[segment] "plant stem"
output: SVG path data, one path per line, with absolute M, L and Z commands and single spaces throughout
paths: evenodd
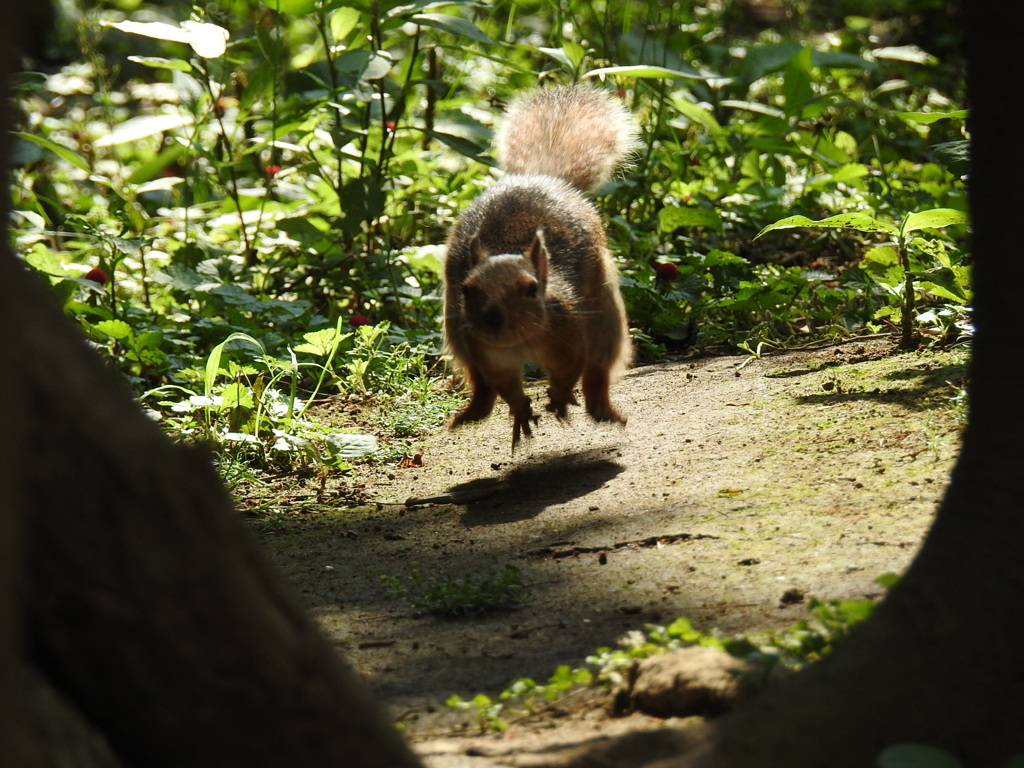
M 917 347 L 917 340 L 914 333 L 915 301 L 914 280 L 911 270 L 908 249 L 902 237 L 898 241 L 898 250 L 905 278 L 903 304 L 901 318 L 901 346 L 905 349 L 912 349 Z

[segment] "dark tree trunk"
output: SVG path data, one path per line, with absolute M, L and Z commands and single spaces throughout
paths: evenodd
M 387 766 L 415 764 L 395 732 L 309 618 L 283 590 L 239 522 L 205 452 L 171 443 L 134 403 L 119 381 L 71 331 L 35 280 L 8 258 L 0 268 L 0 283 L 11 288 L 4 313 L 18 319 L 8 324 L 31 351 L 14 369 L 26 388 L 9 406 L 29 416 L 33 427 L 13 459 L 24 491 L 25 605 L 33 662 L 105 734 L 117 754 L 129 765 L 166 766 L 340 765 Z
M 1020 127 L 1007 106 L 1017 98 L 1024 75 L 1018 7 L 998 0 L 971 0 L 965 4 L 972 149 L 970 199 L 973 233 L 976 334 L 971 365 L 968 425 L 950 486 L 919 556 L 873 618 L 831 656 L 718 724 L 711 743 L 698 753 L 663 763 L 674 766 L 768 768 L 872 766 L 883 747 L 913 741 L 943 747 L 969 766 L 998 766 L 1012 755 L 1024 753 L 1024 656 L 1019 649 L 1024 630 L 1024 511 L 1022 493 L 1024 414 L 1021 356 L 1024 345 L 1024 319 L 1021 315 L 1024 267 L 1019 224 L 1024 205 L 1024 154 L 1020 147 Z
M 104 737 L 124 764 L 153 767 L 370 766 L 397 768 L 419 764 L 357 678 L 280 583 L 242 527 L 205 451 L 173 444 L 137 406 L 117 374 L 105 367 L 63 316 L 45 287 L 10 254 L 4 232 L 0 239 L 0 329 L 0 402 L 4 408 L 0 447 L 0 765 L 29 768 L 62 750 L 32 725 L 28 704 L 33 675 L 24 673 L 29 664 Z M 13 43 L 29 38 L 38 6 L 6 2 L 0 42 L 4 76 L 16 66 Z M 11 123 L 3 93 L 2 137 L 1 158 Z M 8 196 L 3 192 L 0 215 L 5 230 Z

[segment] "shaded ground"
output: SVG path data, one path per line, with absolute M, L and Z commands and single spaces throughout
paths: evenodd
M 443 706 L 448 695 L 498 694 L 516 676 L 545 680 L 560 663 L 578 666 L 599 646 L 613 646 L 624 632 L 687 615 L 698 628 L 733 633 L 783 627 L 806 615 L 806 603 L 781 601 L 785 593 L 832 597 L 879 596 L 876 576 L 905 568 L 929 524 L 959 446 L 959 413 L 951 401 L 963 376 L 961 358 L 949 353 L 896 353 L 887 340 L 874 340 L 753 360 L 733 356 L 630 370 L 612 396 L 630 420 L 626 428 L 593 425 L 578 411 L 568 426 L 543 417 L 534 439 L 510 456 L 511 427 L 503 408 L 486 422 L 423 439 L 423 467 L 367 467 L 351 478 L 328 482 L 327 497 L 361 483 L 371 506 L 291 517 L 261 538 L 340 649 L 367 678 L 415 740 L 468 730 L 467 718 Z M 534 585 L 522 606 L 514 611 L 453 620 L 421 615 L 395 595 L 381 577 L 408 578 L 415 564 L 427 575 L 481 574 L 511 563 Z M 596 710 L 574 719 L 580 735 L 622 728 Z M 448 766 L 464 748 L 437 741 L 422 744 L 423 753 Z M 434 500 L 407 508 L 408 498 Z M 453 490 L 459 503 L 444 503 Z

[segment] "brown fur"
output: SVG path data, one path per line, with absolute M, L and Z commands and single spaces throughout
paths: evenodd
M 626 419 L 610 404 L 609 385 L 630 360 L 628 329 L 614 262 L 607 249 L 603 225 L 595 208 L 581 190 L 603 184 L 633 146 L 636 129 L 630 114 L 603 92 L 586 86 L 534 90 L 513 103 L 499 135 L 499 159 L 509 173 L 483 193 L 461 216 L 450 233 L 445 267 L 444 332 L 447 350 L 466 375 L 473 391 L 470 403 L 450 421 L 450 428 L 489 416 L 498 396 L 509 404 L 513 417 L 513 448 L 523 434 L 530 436 L 537 419 L 523 390 L 522 371 L 526 362 L 538 362 L 549 376 L 547 410 L 564 420 L 568 405 L 578 404 L 573 390 L 581 379 L 587 411 L 594 420 L 625 423 Z

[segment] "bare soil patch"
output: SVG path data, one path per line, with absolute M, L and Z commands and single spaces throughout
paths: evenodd
M 807 613 L 801 594 L 829 598 L 879 596 L 876 576 L 905 569 L 929 526 L 959 447 L 960 413 L 949 401 L 964 376 L 963 356 L 948 352 L 898 353 L 887 340 L 877 339 L 756 359 L 725 357 L 634 368 L 613 390 L 613 399 L 630 420 L 625 428 L 593 424 L 578 410 L 567 425 L 542 417 L 534 438 L 510 455 L 511 425 L 502 406 L 488 421 L 423 438 L 421 467 L 362 466 L 355 476 L 328 482 L 327 495 L 358 483 L 370 504 L 326 513 L 296 514 L 260 537 L 268 552 L 295 585 L 324 629 L 367 680 L 432 763 L 454 765 L 467 748 L 429 739 L 473 731 L 467 717 L 444 707 L 448 695 L 497 694 L 519 675 L 545 681 L 559 663 L 578 666 L 599 646 L 613 646 L 626 631 L 687 615 L 697 627 L 729 634 L 784 627 Z M 407 578 L 416 563 L 424 574 L 481 574 L 510 562 L 534 585 L 525 602 L 513 611 L 450 619 L 419 614 L 394 594 L 381 577 Z M 656 724 L 649 718 L 613 723 L 597 706 L 577 708 L 570 740 Z M 556 710 L 511 733 L 547 728 L 563 713 Z M 493 764 L 519 764 L 492 742 Z M 471 752 L 483 756 L 488 750 L 478 742 Z M 543 401 L 542 382 L 532 392 Z

